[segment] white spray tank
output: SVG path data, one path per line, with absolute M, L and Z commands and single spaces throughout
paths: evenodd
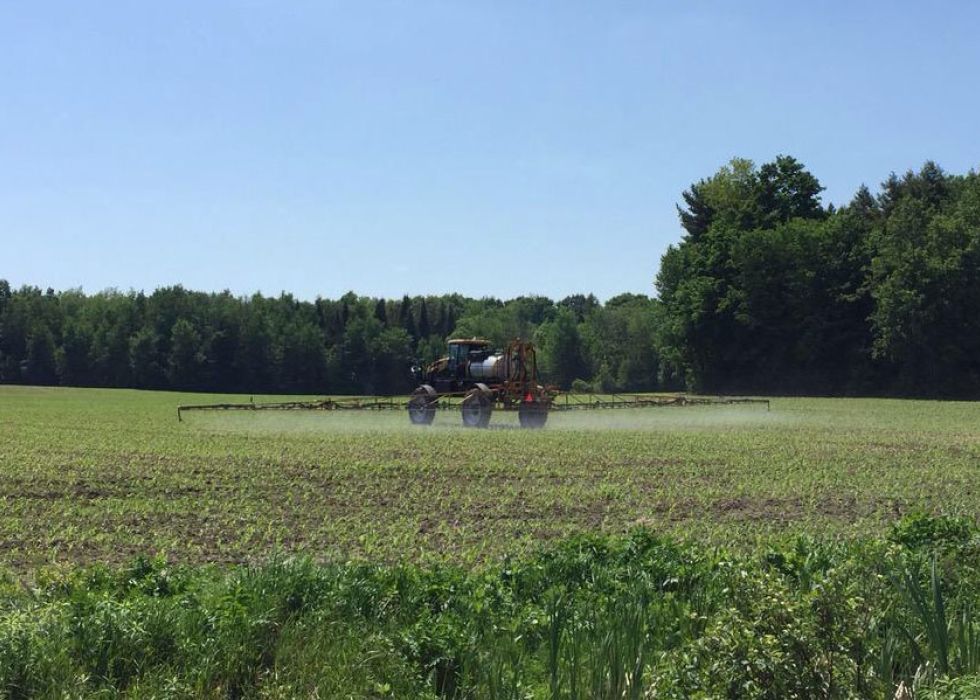
M 503 354 L 492 354 L 481 361 L 471 361 L 468 366 L 468 372 L 470 377 L 474 379 L 485 380 L 502 380 L 506 379 L 505 372 L 506 365 Z

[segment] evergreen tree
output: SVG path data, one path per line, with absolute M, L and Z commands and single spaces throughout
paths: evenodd
M 374 314 L 376 319 L 385 327 L 387 324 L 387 319 L 386 300 L 382 298 L 376 301 Z
M 12 295 L 9 282 L 5 279 L 0 278 L 0 317 L 4 313 L 10 301 Z
M 418 336 L 421 338 L 428 338 L 431 332 L 427 306 L 425 299 L 424 298 L 420 300 L 419 313 L 419 317 L 417 327 Z
M 411 299 L 406 294 L 402 299 L 399 309 L 399 324 L 408 334 L 413 340 L 417 340 L 418 334 L 415 322 Z
M 454 334 L 456 323 L 456 316 L 455 307 L 451 304 L 448 303 L 444 305 L 444 311 L 441 317 L 441 327 L 440 332 L 443 337 L 447 339 Z

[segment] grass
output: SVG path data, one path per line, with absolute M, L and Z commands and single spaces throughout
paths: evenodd
M 974 403 L 833 399 L 774 399 L 771 412 L 762 407 L 680 407 L 555 414 L 544 431 L 517 431 L 515 416 L 495 414 L 491 431 L 463 430 L 456 415 L 441 412 L 432 428 L 411 427 L 404 413 L 190 413 L 178 424 L 176 404 L 244 398 L 131 391 L 0 387 L 0 562 L 19 573 L 50 563 L 128 562 L 138 555 L 164 553 L 174 563 L 242 563 L 295 552 L 320 560 L 443 561 L 471 564 L 529 550 L 538 543 L 579 533 L 621 533 L 638 525 L 699 542 L 751 549 L 768 540 L 802 534 L 876 536 L 909 511 L 959 515 L 975 520 L 980 512 L 980 406 Z

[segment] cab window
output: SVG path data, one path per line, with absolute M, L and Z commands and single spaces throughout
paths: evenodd
M 449 358 L 451 366 L 457 366 L 467 359 L 469 346 L 461 344 L 455 344 L 450 346 Z

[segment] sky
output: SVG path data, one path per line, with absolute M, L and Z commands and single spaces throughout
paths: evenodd
M 980 2 L 862 2 L 464 2 L 276 1 L 60 2 L 0 0 L 0 278 L 44 288 L 147 290 L 176 283 L 195 290 L 336 297 L 350 290 L 374 297 L 457 292 L 474 297 L 592 293 L 604 300 L 623 292 L 652 294 L 660 257 L 682 234 L 674 208 L 684 190 L 737 156 L 763 163 L 782 153 L 798 157 L 825 185 L 824 202 L 845 203 L 863 182 L 874 188 L 889 175 L 935 160 L 949 172 L 964 173 L 980 163 Z

